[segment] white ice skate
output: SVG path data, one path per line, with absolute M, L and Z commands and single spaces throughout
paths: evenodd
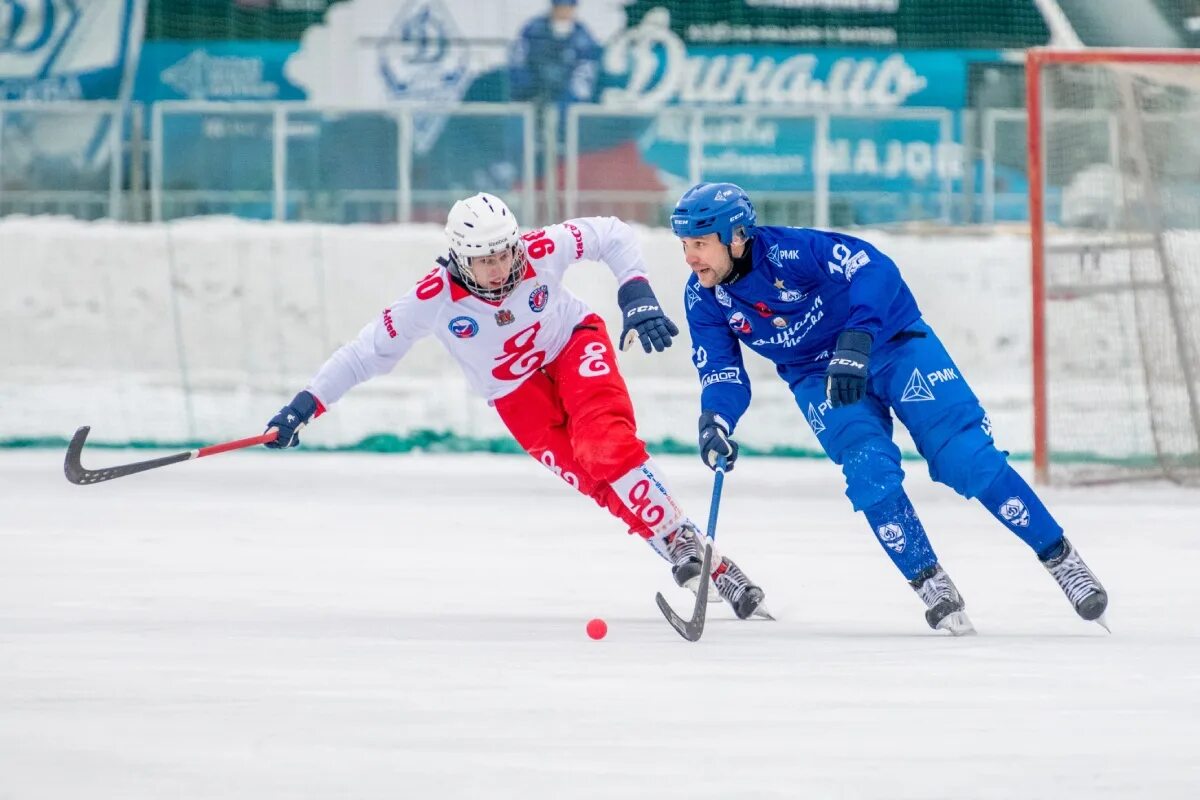
M 1111 633 L 1105 617 L 1108 600 L 1107 593 L 1071 543 L 1064 536 L 1061 551 L 1050 558 L 1041 562 L 1056 581 L 1080 617 L 1087 621 L 1094 621 Z
M 729 602 L 739 619 L 747 619 L 753 617 L 769 620 L 775 620 L 763 604 L 765 594 L 761 588 L 753 584 L 739 567 L 727 557 L 722 557 L 720 563 L 713 572 L 713 580 L 720 597 Z
M 672 575 L 677 585 L 690 590 L 694 595 L 698 593 L 702 568 L 702 548 L 699 531 L 691 522 L 685 522 L 666 538 L 666 553 L 672 564 Z M 717 591 L 710 591 L 708 597 L 709 604 L 723 602 Z
M 931 629 L 948 631 L 953 636 L 975 635 L 976 631 L 965 611 L 965 603 L 951 579 L 940 565 L 936 564 L 913 579 L 910 584 L 928 608 L 924 615 Z

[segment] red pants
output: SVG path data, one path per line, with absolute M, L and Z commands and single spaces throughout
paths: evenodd
M 627 524 L 631 532 L 650 539 L 651 531 L 618 497 L 609 484 L 645 462 L 648 456 L 644 443 L 637 435 L 633 408 L 625 382 L 619 373 L 613 347 L 602 319 L 593 313 L 581 322 L 558 357 L 531 375 L 519 388 L 493 403 L 511 434 L 528 453 L 583 494 L 589 496 Z

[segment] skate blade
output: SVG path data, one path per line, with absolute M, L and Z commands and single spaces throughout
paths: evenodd
M 767 621 L 777 621 L 776 618 L 763 606 L 761 605 L 753 611 L 748 619 L 753 619 L 758 618 Z
M 960 636 L 975 635 L 977 632 L 964 611 L 958 611 L 950 614 L 943 618 L 937 625 L 937 629 L 948 631 L 951 635 L 956 637 Z
M 1108 624 L 1106 618 L 1106 614 L 1102 614 L 1094 620 L 1092 620 L 1106 630 L 1110 634 L 1112 633 L 1111 629 Z
M 722 598 L 719 595 L 714 584 L 710 582 L 707 602 L 710 604 L 718 604 L 722 602 Z M 697 595 L 699 586 L 700 576 L 697 576 L 683 583 L 683 587 L 691 591 L 693 595 Z

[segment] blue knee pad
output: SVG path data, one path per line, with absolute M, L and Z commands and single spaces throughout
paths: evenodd
M 951 487 L 962 496 L 969 498 L 979 497 L 1008 467 L 1006 454 L 995 447 L 990 431 L 990 425 L 978 403 L 957 407 L 919 438 L 913 438 L 928 464 L 930 477 L 935 481 Z
M 939 451 L 938 455 L 929 460 L 929 473 L 932 479 L 949 486 L 966 498 L 978 497 L 1008 468 L 1006 454 L 996 449 L 991 440 L 980 435 L 961 435 L 950 442 Z
M 900 465 L 900 454 L 898 449 L 890 440 L 868 440 L 842 453 L 839 459 L 847 484 L 846 493 L 856 511 L 865 511 L 902 492 L 903 471 Z

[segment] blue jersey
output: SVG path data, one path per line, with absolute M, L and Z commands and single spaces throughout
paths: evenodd
M 892 260 L 867 242 L 844 234 L 802 228 L 764 226 L 753 229 L 751 270 L 732 282 L 707 289 L 692 275 L 685 288 L 685 305 L 693 347 L 693 359 L 702 383 L 701 408 L 718 412 L 734 426 L 750 404 L 751 386 L 744 368 L 741 349 L 744 345 L 775 363 L 779 374 L 791 385 L 810 375 L 824 372 L 839 334 L 848 328 L 870 332 L 877 346 L 920 318 L 919 307 Z
M 554 35 L 548 15 L 542 15 L 531 20 L 523 27 L 510 52 L 510 91 L 512 100 L 566 103 L 592 101 L 595 95 L 602 49 L 585 26 L 576 21 L 569 36 L 559 38 Z

